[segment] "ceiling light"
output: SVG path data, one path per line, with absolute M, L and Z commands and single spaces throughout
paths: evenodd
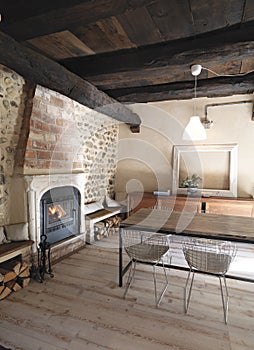
M 194 111 L 193 115 L 190 119 L 190 120 L 185 129 L 183 135 L 183 140 L 189 140 L 193 141 L 198 140 L 203 140 L 207 138 L 207 137 L 204 125 L 201 122 L 200 117 L 196 115 L 196 100 L 197 80 L 197 76 L 201 73 L 202 67 L 201 65 L 192 65 L 191 68 L 191 72 L 194 77 L 195 77 L 194 94 L 194 103 L 193 108 L 194 106 Z
M 183 136 L 183 140 L 205 140 L 207 137 L 205 129 L 201 122 L 200 117 L 198 116 L 192 116 L 184 131 Z

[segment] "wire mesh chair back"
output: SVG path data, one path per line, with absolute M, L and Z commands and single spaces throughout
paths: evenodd
M 168 252 L 169 248 L 169 236 L 155 233 L 151 232 L 131 230 L 123 230 L 123 244 L 126 252 L 130 258 L 142 262 L 157 262 Z
M 193 238 L 183 242 L 183 252 L 186 260 L 190 268 L 184 290 L 184 305 L 185 313 L 187 313 L 189 305 L 195 273 L 196 271 L 205 272 L 218 276 L 220 283 L 221 296 L 224 314 L 224 322 L 227 323 L 229 297 L 225 275 L 227 272 L 236 254 L 236 245 L 231 242 L 197 238 Z
M 229 242 L 205 239 L 191 239 L 184 242 L 183 245 L 183 250 L 185 258 L 190 268 L 210 273 L 215 274 L 225 275 L 228 270 L 230 265 L 234 258 L 236 254 L 236 247 L 233 243 Z
M 163 259 L 169 255 L 170 251 L 170 235 L 160 234 L 151 232 L 136 230 L 122 230 L 122 237 L 124 248 L 126 252 L 131 260 L 130 269 L 127 282 L 126 287 L 124 294 L 124 299 L 134 278 L 135 271 L 136 267 L 136 263 L 152 263 L 153 271 L 154 288 L 155 296 L 155 301 L 156 307 L 159 305 L 168 286 L 168 282 L 167 273 L 165 268 Z M 164 286 L 159 294 L 157 288 L 157 283 L 156 272 L 155 268 L 158 264 L 160 262 L 164 272 Z

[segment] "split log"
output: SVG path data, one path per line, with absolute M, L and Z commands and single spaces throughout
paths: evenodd
M 13 290 L 13 288 L 16 283 L 16 279 L 12 279 L 14 280 L 11 280 L 5 283 L 5 286 L 12 290 Z
M 5 298 L 10 294 L 11 294 L 12 290 L 6 286 L 5 286 L 3 290 L 0 295 L 0 300 L 4 299 Z
M 0 300 L 1 300 L 8 296 L 12 291 L 11 289 L 6 286 L 4 286 L 4 288 L 0 295 Z
M 0 283 L 3 282 L 4 276 L 4 275 L 0 273 Z
M 15 271 L 6 269 L 0 267 L 0 273 L 4 276 L 3 281 L 5 283 L 11 280 L 16 278 L 17 275 Z
M 20 268 L 19 272 L 17 276 L 16 281 L 20 286 L 22 288 L 26 287 L 29 284 L 30 280 L 30 269 L 27 263 L 26 262 L 22 262 Z
M 18 276 L 21 266 L 21 262 L 16 260 L 10 260 L 8 261 L 7 261 L 1 264 L 1 268 L 4 268 L 5 270 L 14 271 Z
M 30 282 L 30 277 L 24 277 L 26 278 L 20 277 L 18 276 L 16 280 L 17 284 L 22 288 L 23 288 L 27 287 Z
M 19 274 L 18 276 L 21 278 L 22 277 L 23 278 L 30 277 L 30 269 L 28 268 L 24 270 L 20 273 Z
M 22 287 L 22 286 L 16 282 L 13 286 L 12 289 L 12 291 L 16 292 L 17 291 L 18 291 L 23 288 Z
M 27 278 L 22 278 L 21 280 L 21 284 L 22 288 L 24 288 L 28 286 L 30 282 L 30 277 L 25 277 Z
M 20 277 L 26 277 L 30 276 L 30 269 L 27 263 L 26 262 L 22 262 L 18 275 Z

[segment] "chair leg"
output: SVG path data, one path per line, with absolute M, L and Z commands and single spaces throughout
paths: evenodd
M 156 271 L 156 265 L 157 264 L 153 265 L 153 275 L 154 283 L 155 297 L 155 301 L 156 307 L 158 307 L 167 289 L 169 283 L 168 281 L 167 272 L 163 261 L 161 261 L 164 273 L 165 280 L 165 284 L 158 298 L 157 289 Z
M 224 314 L 224 320 L 225 324 L 227 324 L 228 314 L 228 310 L 229 296 L 227 287 L 226 280 L 225 276 L 219 276 L 220 285 L 222 301 L 223 308 Z M 224 285 L 225 293 L 224 295 L 223 289 L 222 278 L 224 282 Z
M 162 259 L 162 261 L 165 265 L 165 263 L 169 265 L 173 264 L 172 263 L 172 253 L 170 249 L 170 247 L 167 253 L 166 253 Z
M 123 297 L 125 300 L 126 295 L 131 284 L 134 278 L 136 267 L 136 261 L 132 260 L 131 265 L 128 276 L 128 279 L 127 279 L 125 291 Z
M 185 313 L 187 313 L 189 305 L 192 289 L 195 273 L 192 269 L 190 269 L 188 275 L 186 283 L 184 289 L 184 309 Z M 192 276 L 189 288 L 189 291 L 187 292 L 188 287 L 191 273 L 192 273 Z

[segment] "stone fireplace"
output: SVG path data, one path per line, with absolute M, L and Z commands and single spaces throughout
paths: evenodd
M 41 238 L 42 233 L 46 233 L 48 240 L 52 245 L 52 252 L 53 260 L 59 258 L 61 255 L 65 255 L 85 244 L 84 200 L 84 188 L 86 180 L 86 173 L 79 173 L 77 174 L 61 174 L 41 175 L 23 176 L 27 203 L 27 213 L 29 228 L 30 238 L 35 242 L 33 246 L 33 253 L 36 254 Z M 64 254 L 62 251 L 64 248 Z

